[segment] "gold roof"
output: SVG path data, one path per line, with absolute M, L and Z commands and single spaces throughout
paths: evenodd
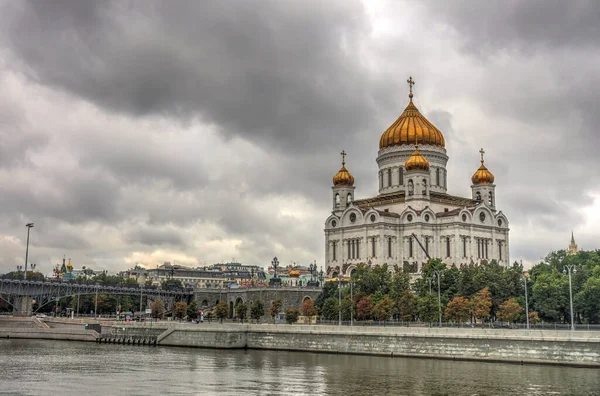
M 483 156 L 484 152 L 483 147 L 480 151 L 481 157 L 481 165 L 476 172 L 472 175 L 472 182 L 474 185 L 485 184 L 493 184 L 495 179 L 493 174 L 485 167 L 484 162 Z
M 345 158 L 346 154 L 343 150 L 341 154 L 342 156 L 342 166 L 333 178 L 333 182 L 334 186 L 353 186 L 354 182 L 354 177 L 350 173 L 345 167 Z
M 445 141 L 442 132 L 439 130 L 421 114 L 412 101 L 413 96 L 412 89 L 414 82 L 411 77 L 408 81 L 410 88 L 409 98 L 410 100 L 408 105 L 404 111 L 400 116 L 381 136 L 379 146 L 380 150 L 387 147 L 401 145 L 407 145 L 411 144 L 417 140 L 422 144 L 436 146 L 445 148 Z
M 418 144 L 415 144 L 415 150 L 405 163 L 405 168 L 407 172 L 415 170 L 419 170 L 428 171 L 429 169 L 429 163 L 427 159 L 419 152 L 418 148 Z
M 289 272 L 289 276 L 292 277 L 298 277 L 300 276 L 300 272 L 299 271 L 294 269 Z

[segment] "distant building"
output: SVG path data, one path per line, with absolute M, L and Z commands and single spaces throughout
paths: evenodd
M 571 241 L 567 250 L 567 255 L 574 255 L 578 253 L 579 251 L 577 244 L 575 242 L 573 233 L 572 231 Z

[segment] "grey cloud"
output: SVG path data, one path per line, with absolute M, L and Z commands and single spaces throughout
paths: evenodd
M 188 246 L 187 238 L 183 234 L 181 230 L 172 227 L 166 228 L 131 225 L 124 234 L 124 241 L 131 244 L 135 244 L 138 243 L 149 246 L 160 246 L 167 245 L 179 248 L 184 249 Z

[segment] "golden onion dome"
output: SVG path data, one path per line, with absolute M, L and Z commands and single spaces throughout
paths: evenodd
M 418 148 L 418 144 L 415 144 L 415 150 L 405 163 L 405 168 L 407 172 L 418 170 L 429 171 L 429 163 L 427 159 L 419 152 Z
M 353 186 L 354 182 L 354 177 L 350 173 L 345 167 L 345 155 L 347 154 L 343 150 L 341 154 L 342 156 L 342 166 L 333 178 L 333 182 L 334 186 Z
M 297 270 L 292 270 L 289 272 L 289 276 L 291 277 L 295 277 L 296 278 L 300 276 L 300 272 Z
M 495 179 L 493 174 L 485 167 L 484 162 L 483 156 L 484 152 L 483 147 L 480 151 L 481 155 L 481 165 L 476 172 L 472 175 L 472 182 L 474 185 L 485 184 L 493 184 Z
M 436 146 L 443 148 L 445 147 L 445 141 L 442 132 L 436 128 L 433 124 L 422 115 L 413 103 L 413 99 L 412 86 L 414 82 L 411 77 L 408 81 L 410 88 L 409 98 L 410 100 L 407 107 L 397 120 L 381 135 L 379 146 L 380 150 L 390 146 L 409 145 L 417 140 L 422 144 Z

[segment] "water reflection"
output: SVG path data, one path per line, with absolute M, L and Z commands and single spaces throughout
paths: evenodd
M 184 348 L 148 347 L 67 342 L 12 340 L 0 340 L 0 364 L 3 374 L 0 380 L 0 394 L 13 395 L 147 395 L 151 394 L 172 395 L 182 394 L 227 395 L 402 395 L 594 395 L 600 394 L 600 370 L 563 367 L 450 361 L 267 351 L 231 351 Z

